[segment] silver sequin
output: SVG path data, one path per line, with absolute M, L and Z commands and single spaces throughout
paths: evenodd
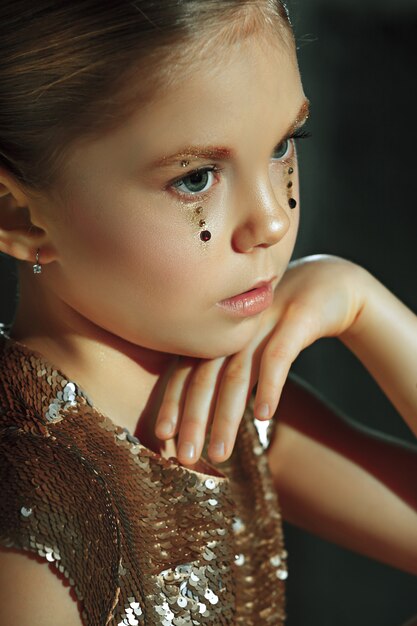
M 25 518 L 29 517 L 32 513 L 32 508 L 27 508 L 23 506 L 22 506 L 20 510 L 22 516 L 26 517 Z
M 244 523 L 240 517 L 235 517 L 232 523 L 232 529 L 235 533 L 239 533 L 245 528 L 245 524 Z
M 268 447 L 269 443 L 268 430 L 269 420 L 259 420 L 255 418 L 253 421 L 258 433 L 259 439 L 264 449 Z
M 58 391 L 55 398 L 51 401 L 45 414 L 46 419 L 50 422 L 54 422 L 61 421 L 63 418 L 60 413 L 61 409 L 64 410 L 77 405 L 76 398 L 77 389 L 75 384 L 64 379 L 61 382 L 62 391 Z M 46 374 L 46 370 L 38 370 L 38 376 L 42 376 Z

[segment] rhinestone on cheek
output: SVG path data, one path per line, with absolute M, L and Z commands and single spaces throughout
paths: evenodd
M 209 241 L 211 238 L 211 234 L 210 232 L 206 230 L 207 231 L 202 231 L 200 234 L 200 239 L 205 242 Z

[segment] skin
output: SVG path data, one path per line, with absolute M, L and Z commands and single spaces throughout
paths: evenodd
M 285 159 L 275 157 L 277 147 L 305 101 L 294 50 L 277 41 L 265 47 L 263 39 L 255 36 L 230 49 L 228 64 L 209 53 L 205 73 L 199 70 L 137 112 L 119 130 L 73 150 L 59 194 L 35 200 L 22 193 L 4 171 L 0 175 L 3 190 L 11 192 L 22 209 L 12 215 L 24 228 L 3 230 L 1 241 L 2 250 L 28 262 L 21 270 L 21 296 L 12 336 L 40 352 L 83 387 L 100 410 L 132 432 L 139 430 L 155 450 L 164 445 L 151 431 L 162 395 L 160 389 L 180 355 L 210 359 L 239 352 L 252 338 L 261 325 L 262 314 L 242 319 L 233 318 L 215 305 L 218 301 L 249 289 L 255 282 L 275 275 L 274 287 L 285 271 L 295 244 L 300 212 L 289 209 L 286 186 L 288 165 L 294 164 L 292 196 L 298 200 L 298 177 L 294 146 L 290 145 Z M 168 182 L 185 175 L 179 161 L 174 167 L 149 170 L 148 165 L 160 156 L 169 155 L 185 144 L 209 144 L 229 146 L 237 155 L 231 162 L 216 162 L 225 169 L 218 174 L 209 173 L 198 189 L 208 189 L 196 202 L 191 187 L 181 184 L 182 196 Z M 200 205 L 212 236 L 210 244 L 202 244 L 193 210 Z M 42 275 L 33 275 L 31 267 L 37 246 L 41 248 Z M 191 159 L 187 172 L 212 161 Z
M 199 70 L 131 119 L 119 131 L 75 151 L 67 169 L 65 183 L 56 196 L 36 200 L 24 193 L 6 172 L 0 172 L 3 194 L 0 230 L 1 250 L 26 262 L 21 269 L 21 297 L 12 336 L 40 352 L 81 385 L 103 413 L 140 435 L 144 444 L 158 450 L 162 442 L 154 436 L 155 420 L 173 419 L 181 441 L 195 441 L 199 457 L 207 423 L 213 418 L 213 435 L 226 441 L 226 457 L 230 454 L 247 397 L 257 380 L 256 402 L 267 402 L 277 425 L 266 456 L 285 519 L 323 537 L 417 575 L 416 449 L 373 435 L 342 420 L 323 400 L 287 377 L 292 362 L 304 348 L 323 336 L 336 336 L 361 360 L 417 436 L 417 317 L 364 269 L 338 256 L 316 255 L 288 264 L 297 234 L 299 213 L 288 206 L 286 182 L 287 163 L 277 162 L 270 155 L 294 120 L 305 98 L 293 50 L 276 42 L 266 47 L 255 37 L 222 54 L 221 62 L 210 53 L 205 75 Z M 46 626 L 58 623 L 74 626 L 81 622 L 66 589 L 57 582 L 56 573 L 27 555 L 0 550 L 0 623 L 32 624 L 33 615 Z M 165 185 L 185 173 L 180 166 L 170 173 L 144 171 L 147 163 L 188 143 L 207 143 L 230 146 L 237 155 L 212 182 L 212 191 L 187 207 Z M 244 319 L 230 318 L 215 306 L 219 300 L 250 288 L 255 281 L 276 274 L 274 303 L 265 313 Z M 200 205 L 212 236 L 208 246 L 202 246 L 192 208 Z M 32 275 L 31 265 L 40 246 L 42 275 Z M 293 157 L 293 197 L 299 202 L 297 163 Z M 9 600 L 24 594 L 31 607 L 31 617 L 23 605 Z M 174 442 L 168 438 L 162 455 L 176 454 Z M 178 453 L 179 461 L 190 464 L 190 460 Z

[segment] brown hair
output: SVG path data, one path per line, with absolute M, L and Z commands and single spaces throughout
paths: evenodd
M 208 45 L 233 43 L 261 29 L 276 39 L 279 33 L 285 42 L 293 39 L 287 10 L 281 0 L 162 0 L 158 3 L 154 0 L 117 0 L 107 3 L 96 0 L 3 0 L 0 4 L 0 166 L 8 170 L 25 189 L 26 193 L 45 193 L 53 189 L 63 171 L 66 156 L 74 143 L 99 136 L 120 124 L 141 104 L 152 99 L 157 91 L 175 83 L 176 77 L 196 65 L 204 49 L 203 41 Z

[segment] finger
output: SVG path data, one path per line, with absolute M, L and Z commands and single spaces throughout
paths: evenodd
M 208 422 L 212 411 L 213 398 L 217 392 L 219 374 L 224 364 L 226 357 L 210 360 L 202 360 L 194 369 L 189 379 L 185 402 L 180 421 L 177 454 L 178 459 L 183 463 L 196 463 L 200 457 L 206 435 Z
M 261 359 L 259 377 L 254 405 L 254 417 L 261 420 L 272 418 L 277 408 L 285 382 L 292 364 L 302 350 L 315 341 L 318 337 L 316 330 L 317 325 L 310 312 L 301 307 L 296 310 L 292 309 L 285 314 L 265 349 Z
M 244 413 L 251 390 L 251 361 L 249 353 L 239 355 L 232 358 L 225 369 L 221 379 L 211 431 L 208 453 L 211 459 L 216 462 L 222 462 L 229 457 L 233 449 L 240 423 Z
M 166 386 L 155 424 L 155 433 L 158 438 L 163 439 L 173 438 L 178 431 L 181 410 L 184 398 L 184 392 L 187 386 L 187 380 L 196 364 L 196 359 L 188 358 L 180 358 Z

